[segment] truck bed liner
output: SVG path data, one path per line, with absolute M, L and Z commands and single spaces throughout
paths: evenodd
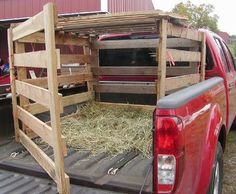
M 41 194 L 45 193 L 50 194 L 57 194 L 57 189 L 55 183 L 51 180 L 39 178 L 31 176 L 13 172 L 2 170 L 0 170 L 0 193 L 3 194 Z M 118 194 L 117 192 L 103 191 L 105 190 L 96 189 L 80 186 L 75 185 L 71 185 L 71 194 L 92 194 L 90 193 L 97 194 Z
M 114 157 L 108 156 L 107 154 L 103 153 L 94 156 L 88 151 L 76 151 L 72 149 L 68 149 L 68 154 L 65 158 L 65 167 L 71 181 L 71 184 L 77 184 L 96 188 L 100 188 L 117 191 L 133 193 L 138 193 L 144 182 L 146 176 L 147 178 L 144 186 L 143 193 L 152 193 L 152 173 L 151 168 L 152 159 L 148 159 L 141 155 L 137 155 L 136 157 L 132 159 L 124 166 L 114 175 L 110 175 L 106 172 L 119 160 L 126 154 L 120 154 Z M 48 178 L 47 174 L 38 164 L 33 158 L 21 145 L 16 143 L 13 139 L 8 139 L 10 140 L 6 140 L 0 144 L 0 168 L 5 170 L 9 170 L 30 175 L 39 177 Z M 52 152 L 53 154 L 52 148 L 44 146 L 42 148 L 49 157 L 53 157 Z M 147 176 L 148 170 L 149 172 Z

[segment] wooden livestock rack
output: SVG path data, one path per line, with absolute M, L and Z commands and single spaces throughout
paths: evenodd
M 60 126 L 60 115 L 63 111 L 63 107 L 88 101 L 93 99 L 101 93 L 113 93 L 156 94 L 158 100 L 168 92 L 194 84 L 204 79 L 205 75 L 205 38 L 204 33 L 184 26 L 185 19 L 176 15 L 157 12 L 137 12 L 114 14 L 58 19 L 55 7 L 52 3 L 45 5 L 42 11 L 19 25 L 10 27 L 8 31 L 8 40 L 13 110 L 16 141 L 22 143 L 31 154 L 57 184 L 59 193 L 69 193 L 70 189 L 69 178 L 65 172 L 64 165 L 64 156 L 66 156 L 66 147 L 64 138 L 61 133 Z M 99 58 L 98 54 L 100 49 L 122 49 L 125 48 L 153 48 L 157 51 L 153 54 L 156 59 L 157 63 L 156 67 L 135 67 L 122 66 L 118 67 L 107 66 L 105 67 L 99 64 Z M 109 33 L 133 33 L 135 32 L 156 33 L 158 38 L 152 39 L 97 41 L 98 35 Z M 115 75 L 130 76 L 135 75 L 143 76 L 152 75 L 156 76 L 156 81 L 151 83 L 141 82 L 100 82 L 99 76 L 106 75 L 112 76 Z M 62 96 L 58 91 L 58 87 L 72 83 L 74 84 L 81 83 L 87 84 L 87 91 L 67 96 Z M 32 140 L 32 138 L 39 136 L 47 143 L 54 148 L 54 160 L 45 154 Z M 80 46 L 83 50 L 83 54 L 61 54 L 59 49 L 57 49 L 56 45 L 71 45 Z M 47 77 L 43 77 L 31 79 L 27 78 L 27 68 L 37 68 L 45 68 L 47 71 Z M 62 68 L 61 64 L 69 64 L 76 63 L 80 64 L 80 70 L 72 74 L 62 74 L 58 75 L 58 70 Z M 25 52 L 25 43 L 41 44 L 45 45 L 43 50 L 31 52 Z M 46 111 L 50 111 L 50 125 L 38 119 L 35 115 Z M 176 62 L 188 62 L 189 66 L 170 66 L 168 62 L 169 60 Z

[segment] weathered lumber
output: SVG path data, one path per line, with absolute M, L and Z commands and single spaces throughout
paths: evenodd
M 157 80 L 157 100 L 165 96 L 165 89 L 166 71 L 166 65 L 167 43 L 167 24 L 168 24 L 167 20 L 163 19 L 162 19 L 159 24 L 160 35 L 160 39 L 159 44 L 157 51 L 156 56 L 158 56 L 158 63 Z
M 90 92 L 85 92 L 72 95 L 63 97 L 62 99 L 63 107 L 64 107 L 75 104 L 79 104 L 87 101 L 92 100 L 94 95 L 93 92 L 89 91 Z M 25 109 L 32 114 L 37 114 L 49 111 L 49 109 L 37 103 L 34 103 L 24 106 Z
M 56 176 L 55 169 L 55 165 L 53 161 L 52 161 L 50 157 L 49 157 L 35 144 L 23 131 L 19 130 L 19 137 L 20 141 L 24 146 L 36 160 L 45 170 L 49 175 L 51 178 L 55 180 Z
M 177 61 L 182 62 L 200 62 L 201 60 L 201 54 L 200 52 L 192 51 L 186 51 L 174 49 L 167 49 L 167 54 L 171 56 L 173 60 L 177 62 Z
M 168 23 L 167 28 L 167 34 L 170 36 L 179 37 L 191 40 L 198 41 L 202 41 L 202 37 L 201 32 L 197 31 L 199 30 L 189 28 L 182 26 L 178 26 L 171 23 Z
M 200 69 L 201 73 L 200 71 L 201 77 L 201 81 L 205 80 L 205 73 L 206 57 L 206 36 L 204 32 L 202 32 L 201 52 L 201 67 Z
M 200 82 L 200 74 L 189 74 L 191 75 L 186 75 L 174 77 L 166 78 L 166 82 L 165 89 L 166 91 L 170 91 L 176 89 L 186 87 L 197 83 Z
M 87 81 L 92 81 L 92 74 L 78 73 L 70 75 L 62 75 L 58 76 L 58 86 L 61 86 L 69 84 L 74 84 L 83 83 Z M 48 88 L 48 82 L 46 77 L 41 78 L 31 79 L 27 79 L 23 80 L 24 82 L 37 86 L 44 88 Z
M 107 75 L 112 76 L 116 75 L 129 76 L 135 76 L 139 75 L 144 76 L 158 76 L 156 75 L 157 69 L 157 67 L 144 67 L 146 66 L 140 67 L 134 67 L 124 66 L 116 67 L 108 66 L 110 67 L 105 67 L 99 66 L 101 67 L 93 67 L 92 69 L 93 75 L 97 76 L 98 75 Z M 166 71 L 166 75 L 169 76 L 176 76 L 190 74 L 197 73 L 198 71 L 198 67 L 196 66 L 190 67 L 178 66 L 173 66 L 171 67 L 167 67 Z
M 44 16 L 43 12 L 41 12 L 36 15 L 32 17 L 24 22 L 15 27 L 12 31 L 13 37 L 13 41 L 14 41 L 21 38 L 34 33 L 40 31 L 44 29 Z
M 70 189 L 69 178 L 67 174 L 65 173 L 64 162 L 63 147 L 61 139 L 60 122 L 60 99 L 58 94 L 57 71 L 57 67 L 60 63 L 60 59 L 55 53 L 55 34 L 56 14 L 54 4 L 50 3 L 45 5 L 43 9 L 44 14 L 45 34 L 45 43 L 47 55 L 47 60 L 49 64 L 47 68 L 48 84 L 48 88 L 50 92 L 49 100 L 50 106 L 49 105 L 50 111 L 51 125 L 53 133 L 53 139 L 54 147 L 53 145 L 54 154 L 55 168 L 56 176 L 55 180 L 57 184 L 58 192 L 65 194 L 70 193 Z
M 156 91 L 154 82 L 152 83 L 115 83 L 98 84 L 94 85 L 94 90 L 99 93 L 121 93 L 138 94 L 156 94 Z
M 15 138 L 18 143 L 19 141 L 19 124 L 17 116 L 17 112 L 16 108 L 17 102 L 16 95 L 16 91 L 15 78 L 16 80 L 14 69 L 14 61 L 13 56 L 14 52 L 13 41 L 12 27 L 11 26 L 8 30 L 8 51 L 9 55 L 10 73 L 10 78 L 11 88 L 12 98 L 12 102 L 13 118 L 14 122 Z
M 30 84 L 17 80 L 15 81 L 16 87 L 16 92 L 21 95 L 27 97 L 27 98 L 32 100 L 48 108 L 52 107 L 51 106 L 50 99 L 51 94 L 50 94 L 49 90 Z M 62 111 L 63 113 L 63 108 L 61 102 L 62 95 L 57 93 L 57 94 L 59 101 L 58 106 L 60 114 Z
M 46 57 L 46 51 L 37 51 L 35 52 L 30 52 L 26 53 L 14 54 L 14 65 L 17 67 L 32 67 L 43 68 L 47 68 L 48 64 L 49 64 Z M 55 50 L 57 56 L 59 57 L 60 55 L 60 50 L 58 49 Z M 57 68 L 60 69 L 60 64 L 58 64 Z
M 84 55 L 66 54 L 68 55 L 64 54 L 61 54 L 60 57 L 61 57 L 60 61 L 61 59 L 61 64 L 65 64 L 78 63 L 88 63 L 90 64 L 92 62 L 93 58 L 91 55 Z
M 55 36 L 55 40 L 57 45 L 68 45 L 85 46 L 89 46 L 90 44 L 88 38 L 82 38 L 75 35 L 67 34 L 61 34 L 57 33 Z M 37 43 L 44 44 L 45 42 L 45 38 L 44 33 L 40 32 L 38 32 L 31 35 L 29 35 L 18 40 L 19 42 L 26 43 Z
M 159 39 L 136 39 L 132 40 L 111 40 L 101 41 L 97 41 L 92 45 L 93 47 L 93 49 L 119 49 L 138 48 L 156 48 L 158 47 Z M 200 46 L 198 42 L 182 38 L 168 38 L 167 41 L 167 46 L 168 48 L 175 47 L 175 48 L 180 47 L 184 48 L 193 47 L 198 47 Z

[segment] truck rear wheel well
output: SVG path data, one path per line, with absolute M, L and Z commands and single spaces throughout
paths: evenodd
M 222 126 L 220 132 L 218 139 L 218 140 L 220 143 L 224 152 L 225 149 L 226 141 L 226 130 L 225 126 Z

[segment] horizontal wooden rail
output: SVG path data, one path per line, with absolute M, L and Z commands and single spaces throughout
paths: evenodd
M 70 105 L 82 103 L 87 101 L 92 100 L 94 95 L 93 92 L 84 92 L 82 93 L 76 94 L 68 96 L 63 97 L 62 99 L 63 107 L 70 106 Z M 34 104 L 25 105 L 24 108 L 29 112 L 32 114 L 37 114 L 49 111 L 47 108 L 37 103 L 32 103 Z
M 30 35 L 36 32 L 40 31 L 44 29 L 44 16 L 43 12 L 41 12 L 36 15 L 30 18 L 26 21 L 22 23 L 21 23 L 14 28 L 13 28 L 12 32 L 13 36 L 13 41 L 17 40 L 28 35 Z
M 16 85 L 16 91 L 17 93 L 30 99 L 48 108 L 50 108 L 50 92 L 47 90 L 43 88 L 41 88 L 37 86 L 20 81 L 17 80 L 15 81 Z M 62 95 L 58 93 L 59 97 L 60 110 L 61 114 L 63 112 L 62 99 Z
M 52 143 L 52 131 L 51 127 L 46 124 L 31 114 L 30 113 L 19 106 L 17 106 L 17 114 L 19 119 L 32 130 L 39 136 L 47 143 L 51 146 L 53 146 Z
M 135 39 L 133 40 L 114 40 L 98 41 L 93 44 L 93 48 L 96 49 L 120 49 L 139 48 L 158 48 L 159 44 L 159 39 Z M 185 48 L 192 47 L 198 47 L 200 46 L 198 42 L 186 39 L 180 38 L 168 38 L 167 41 L 167 47 L 181 47 Z
M 62 86 L 68 84 L 74 84 L 83 83 L 87 81 L 92 81 L 93 77 L 92 78 L 92 74 L 76 73 L 77 74 L 69 75 L 62 75 L 58 76 L 57 83 L 58 81 L 58 86 Z M 48 81 L 47 77 L 43 77 L 45 78 L 28 79 L 23 80 L 24 82 L 37 86 L 45 88 L 49 87 L 48 86 Z
M 112 66 L 107 67 L 103 67 L 99 66 L 101 67 L 93 67 L 92 69 L 93 75 L 97 75 L 95 76 L 102 75 L 107 75 L 112 76 L 116 75 L 127 76 L 135 76 L 139 75 L 146 76 L 157 76 L 157 67 L 133 67 L 129 66 L 111 67 Z M 177 66 L 173 66 L 171 67 L 167 67 L 166 74 L 167 76 L 171 76 L 184 75 L 189 74 L 198 73 L 198 68 L 197 66 L 189 67 Z
M 77 104 L 85 102 L 93 99 L 94 95 L 93 92 L 89 91 L 90 92 L 85 92 L 72 95 L 63 97 L 62 102 L 63 100 L 63 105 L 64 107 L 69 106 L 75 104 Z
M 151 83 L 147 84 L 143 83 L 137 83 L 139 84 L 132 83 L 128 84 L 130 83 L 121 84 L 123 83 L 104 83 L 102 84 L 98 84 L 94 85 L 94 88 L 95 92 L 102 93 L 119 93 L 136 94 L 156 94 L 156 88 L 155 83 Z
M 146 111 L 155 111 L 153 110 L 157 107 L 154 105 L 155 106 L 151 105 L 147 105 L 133 104 L 120 103 L 104 102 L 97 102 L 95 103 L 107 106 L 118 107 L 128 107 L 126 106 L 134 108 L 138 108 L 142 109 Z
M 174 60 L 172 61 L 181 62 L 200 62 L 201 60 L 201 54 L 200 52 L 192 51 L 186 51 L 174 49 L 167 49 L 167 61 L 168 59 L 168 55 Z
M 49 65 L 47 61 L 47 55 L 46 51 L 38 51 L 34 52 L 30 52 L 26 53 L 14 54 L 14 65 L 17 67 L 25 67 L 42 68 L 47 68 L 47 65 Z M 58 49 L 56 49 L 56 53 L 58 58 L 60 57 L 60 50 Z M 58 67 L 56 68 L 60 69 L 60 63 L 58 63 Z
M 61 34 L 57 33 L 55 36 L 56 45 L 67 45 L 84 46 L 89 46 L 90 44 L 88 38 L 82 38 L 75 35 L 67 34 Z M 37 32 L 37 33 L 24 37 L 18 40 L 18 42 L 27 43 L 35 43 L 44 44 L 45 42 L 45 37 L 44 33 L 40 32 Z
M 91 64 L 94 58 L 93 56 L 89 55 L 80 55 L 76 54 L 78 55 L 72 54 L 61 54 L 60 56 L 61 62 L 61 64 L 65 64 L 78 63 L 87 63 Z
M 23 131 L 19 130 L 19 137 L 20 141 L 24 146 L 36 160 L 45 170 L 49 175 L 51 178 L 55 180 L 56 178 L 55 169 L 55 165 L 54 163 L 49 156 L 48 156 L 32 141 Z
M 26 110 L 19 106 L 17 106 L 17 114 L 19 119 L 36 134 L 42 138 L 46 143 L 53 147 L 53 136 L 52 138 L 53 133 L 51 127 L 37 118 Z M 65 156 L 67 155 L 67 151 L 65 141 L 65 139 L 63 135 L 61 138 L 62 139 L 62 143 L 63 151 Z
M 194 29 L 188 28 L 181 26 L 174 25 L 170 23 L 168 23 L 167 30 L 167 35 L 171 36 L 184 38 L 187 39 L 201 42 L 202 40 L 202 36 L 201 32 Z
M 200 74 L 189 74 L 191 75 L 186 75 L 174 77 L 166 78 L 166 81 L 165 90 L 168 91 L 184 87 L 192 85 L 200 82 Z

